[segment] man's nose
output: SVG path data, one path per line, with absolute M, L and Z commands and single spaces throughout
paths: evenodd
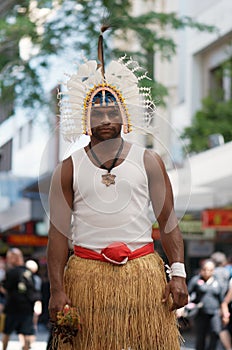
M 107 113 L 103 113 L 102 119 L 101 122 L 103 124 L 109 124 L 111 121 Z

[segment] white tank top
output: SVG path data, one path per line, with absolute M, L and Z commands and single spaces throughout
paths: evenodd
M 112 169 L 111 173 L 116 175 L 115 184 L 107 187 L 102 181 L 102 175 L 107 173 L 107 170 L 101 169 L 94 165 L 83 148 L 77 151 L 72 154 L 73 168 L 73 177 L 74 205 L 72 227 L 72 234 L 73 244 L 94 250 L 100 253 L 102 249 L 114 242 L 124 242 L 133 251 L 152 241 L 151 235 L 152 231 L 152 224 L 148 214 L 148 208 L 150 203 L 147 176 L 144 164 L 144 149 L 136 145 L 132 145 L 126 158 L 120 165 Z

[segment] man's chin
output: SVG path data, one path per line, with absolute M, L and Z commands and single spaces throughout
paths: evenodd
M 109 129 L 104 129 L 97 131 L 97 132 L 93 130 L 92 131 L 92 135 L 97 139 L 100 141 L 104 141 L 110 139 L 114 139 L 118 137 L 121 133 L 116 132 L 115 130 Z
M 113 139 L 117 138 L 116 137 L 112 135 L 98 135 L 97 139 L 100 141 L 105 141 Z

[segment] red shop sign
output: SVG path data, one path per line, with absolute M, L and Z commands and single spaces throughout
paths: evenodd
M 204 210 L 202 213 L 202 227 L 205 228 L 231 228 L 232 230 L 232 210 L 230 209 L 210 209 L 208 210 Z

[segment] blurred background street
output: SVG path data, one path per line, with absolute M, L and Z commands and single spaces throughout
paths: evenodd
M 48 239 L 49 217 L 48 192 L 54 168 L 74 151 L 89 144 L 89 137 L 84 134 L 72 145 L 62 138 L 57 100 L 57 91 L 66 74 L 73 73 L 79 64 L 85 61 L 84 56 L 95 60 L 97 56 L 97 42 L 103 17 L 108 13 L 113 21 L 112 27 L 107 33 L 106 62 L 109 57 L 117 60 L 125 54 L 138 62 L 151 79 L 149 87 L 157 109 L 150 127 L 152 132 L 146 135 L 137 133 L 124 136 L 126 140 L 156 151 L 165 163 L 173 189 L 175 208 L 185 245 L 185 263 L 188 281 L 199 272 L 202 262 L 216 252 L 222 252 L 226 257 L 225 265 L 232 278 L 232 19 L 232 0 L 178 0 L 174 1 L 154 0 L 109 0 L 105 1 L 49 0 L 0 0 L 0 199 L 0 314 L 4 306 L 4 294 L 1 289 L 7 267 L 6 256 L 8 250 L 16 246 L 21 250 L 26 261 L 32 258 L 38 265 L 37 275 L 41 279 L 42 311 L 39 320 L 43 325 L 48 323 L 48 312 L 49 286 L 46 251 Z M 155 248 L 166 263 L 166 257 L 161 245 L 159 228 L 152 210 L 149 211 Z M 40 328 L 32 349 L 45 349 L 48 335 L 45 329 Z M 194 349 L 194 336 L 192 331 L 184 331 L 183 336 L 186 340 L 181 349 Z M 13 334 L 8 350 L 20 349 L 17 337 Z M 70 241 L 70 253 L 73 248 Z
M 37 332 L 37 337 L 36 341 L 32 344 L 31 349 L 34 350 L 46 350 L 47 341 L 48 337 L 48 332 L 42 327 L 40 327 L 38 334 Z M 185 342 L 181 348 L 181 350 L 192 350 L 194 349 L 193 340 L 193 334 L 189 333 L 185 335 L 186 337 Z M 20 344 L 18 340 L 16 334 L 12 335 L 11 340 L 9 343 L 8 348 L 7 350 L 21 350 Z M 1 346 L 0 349 L 1 350 Z
M 48 332 L 45 327 L 44 327 L 40 325 L 36 336 L 36 341 L 32 344 L 31 349 L 34 350 L 46 350 L 47 342 L 49 336 Z M 8 345 L 7 350 L 21 350 L 22 348 L 20 343 L 16 334 L 12 334 L 10 341 Z M 2 342 L 0 342 L 0 350 L 2 349 Z
M 31 349 L 34 350 L 46 350 L 48 336 L 49 336 L 48 332 L 46 331 L 44 327 L 39 327 L 39 330 L 37 334 L 37 338 L 35 342 L 32 345 Z M 183 333 L 182 333 L 184 340 L 184 342 L 181 347 L 181 350 L 193 350 L 195 349 L 194 344 L 194 335 L 192 331 L 188 331 Z M 18 340 L 16 334 L 12 335 L 11 340 L 9 343 L 8 350 L 21 350 L 19 341 Z M 221 350 L 223 349 L 220 345 L 217 350 Z M 168 349 L 171 350 L 173 349 Z M 0 349 L 1 350 L 1 346 Z

